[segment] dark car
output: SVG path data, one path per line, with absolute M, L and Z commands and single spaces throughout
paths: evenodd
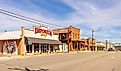
M 112 48 L 109 48 L 108 51 L 116 51 Z

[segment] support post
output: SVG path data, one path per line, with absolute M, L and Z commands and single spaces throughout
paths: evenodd
M 39 53 L 41 53 L 41 44 L 39 42 Z
M 32 44 L 32 53 L 34 53 L 34 44 Z
M 26 51 L 25 41 L 24 34 L 24 27 L 21 27 L 22 36 L 20 37 L 22 37 L 21 41 L 21 45 L 19 49 L 20 53 L 19 51 L 20 55 L 25 55 Z
M 50 53 L 50 43 L 48 46 L 48 53 Z
M 77 42 L 77 53 L 78 51 L 78 40 Z

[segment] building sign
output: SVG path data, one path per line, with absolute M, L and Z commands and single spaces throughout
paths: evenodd
M 16 54 L 17 44 L 16 46 L 16 41 L 5 41 L 3 47 L 3 53 L 6 54 Z
M 45 36 L 49 35 L 52 36 L 52 32 L 50 30 L 44 29 L 40 27 L 35 27 L 34 31 L 35 29 L 35 34 L 40 33 L 41 33 L 41 36 Z

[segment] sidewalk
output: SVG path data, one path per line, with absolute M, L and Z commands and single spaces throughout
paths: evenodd
M 48 53 L 36 54 L 24 55 L 23 57 L 22 55 L 10 56 L 10 58 L 14 59 L 18 59 L 27 58 L 35 56 L 46 56 L 59 55 L 72 54 L 79 53 L 92 52 L 90 51 L 77 51 L 79 52 L 75 51 L 74 52 L 72 51 L 71 53 L 71 51 L 68 53 L 69 52 L 65 53 L 50 53 L 52 54 Z
M 20 59 L 27 58 L 35 56 L 46 56 L 59 55 L 72 54 L 76 53 L 80 53 L 93 52 L 91 51 L 80 51 L 76 52 L 78 51 L 71 52 L 71 51 L 68 53 L 51 53 L 53 54 L 48 53 L 36 54 L 24 55 L 25 56 L 19 55 L 11 55 L 13 56 L 7 55 L 0 55 L 0 61 L 5 60 L 16 59 Z M 96 51 L 95 50 L 95 52 L 96 52 Z
M 11 59 L 10 56 L 6 55 L 0 55 L 0 61 L 6 60 L 10 60 Z

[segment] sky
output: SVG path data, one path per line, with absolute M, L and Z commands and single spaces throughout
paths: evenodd
M 92 27 L 94 30 L 94 38 L 95 38 L 99 41 L 104 41 L 108 39 L 110 38 L 108 37 L 121 37 L 121 0 L 0 0 L 0 9 L 2 9 L 15 13 L 32 18 L 42 21 L 55 24 L 64 27 L 64 28 L 69 26 L 70 25 L 74 26 L 80 29 L 81 31 L 81 37 L 91 37 L 91 33 Z M 3 14 L 0 14 L 0 32 L 7 31 L 19 30 L 21 27 L 22 26 L 28 28 L 33 28 L 31 27 L 37 24 L 33 23 L 27 22 L 14 18 L 13 18 Z M 51 26 L 49 25 L 45 25 L 47 26 L 51 29 L 52 28 L 60 28 L 58 27 Z M 114 41 L 121 41 L 120 38 L 119 38 Z

